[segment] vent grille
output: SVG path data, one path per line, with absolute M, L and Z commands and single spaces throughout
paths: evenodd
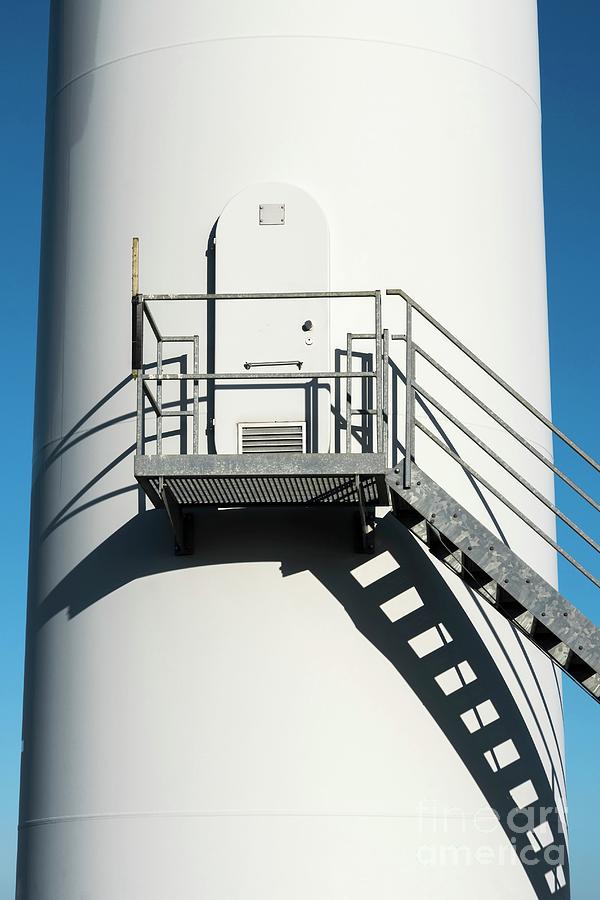
M 271 422 L 269 423 L 238 423 L 238 444 L 239 452 L 243 454 L 256 453 L 302 453 L 305 449 L 305 422 Z

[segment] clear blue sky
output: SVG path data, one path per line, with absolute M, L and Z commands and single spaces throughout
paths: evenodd
M 34 367 L 43 147 L 48 0 L 28 0 L 18 3 L 0 0 L 0 37 L 2 68 L 0 87 L 0 287 L 4 342 L 4 403 L 10 402 L 10 432 L 3 435 L 4 467 L 0 550 L 4 586 L 0 635 L 0 900 L 13 899 L 19 766 Z M 599 333 L 600 207 L 600 2 L 593 0 L 539 0 L 543 104 L 544 161 L 554 419 L 596 457 L 600 455 L 598 396 L 600 369 Z M 566 726 L 574 900 L 596 900 L 600 894 L 598 856 L 600 709 L 580 691 L 566 684 Z M 561 588 L 600 623 L 600 602 L 562 570 Z

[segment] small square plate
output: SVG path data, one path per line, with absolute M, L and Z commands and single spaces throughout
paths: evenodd
M 259 204 L 259 225 L 281 225 L 285 224 L 285 204 Z

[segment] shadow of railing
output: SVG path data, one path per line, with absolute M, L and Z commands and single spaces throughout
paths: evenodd
M 385 576 L 365 585 L 357 575 L 366 559 L 352 552 L 354 517 L 345 510 L 249 510 L 207 511 L 198 516 L 197 529 L 202 535 L 196 554 L 190 557 L 174 557 L 170 551 L 169 525 L 163 513 L 154 510 L 132 518 L 72 570 L 39 605 L 30 624 L 35 630 L 61 611 L 75 617 L 128 582 L 160 572 L 193 568 L 200 580 L 203 566 L 275 560 L 280 561 L 282 578 L 308 571 L 336 598 L 363 637 L 393 665 L 441 729 L 496 815 L 540 900 L 553 894 L 564 900 L 568 897 L 568 860 L 562 824 L 551 784 L 527 724 L 487 645 L 488 634 L 481 635 L 431 560 L 414 539 L 388 514 L 377 527 L 378 554 L 389 553 L 397 567 Z M 403 612 L 402 605 L 408 595 L 419 600 Z

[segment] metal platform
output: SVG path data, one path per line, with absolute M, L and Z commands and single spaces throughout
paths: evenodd
M 195 454 L 150 456 L 138 455 L 135 459 L 134 470 L 136 478 L 154 505 L 163 507 L 163 492 L 166 487 L 181 507 L 222 507 L 290 505 L 295 506 L 343 505 L 366 506 L 387 505 L 389 501 L 385 479 L 386 461 L 383 454 L 336 454 L 274 453 L 270 454 L 209 455 Z
M 152 503 L 167 510 L 175 533 L 178 552 L 191 552 L 191 508 L 199 507 L 302 506 L 357 506 L 362 548 L 373 550 L 373 509 L 389 503 L 386 481 L 388 434 L 388 361 L 389 333 L 383 329 L 381 291 L 286 293 L 282 294 L 140 295 L 137 270 L 137 245 L 134 241 L 132 312 L 132 368 L 137 385 L 135 477 Z M 305 371 L 300 360 L 245 363 L 235 372 L 200 371 L 200 334 L 169 334 L 162 328 L 161 313 L 175 305 L 200 302 L 223 303 L 240 300 L 285 302 L 290 300 L 359 301 L 372 305 L 372 331 L 345 334 L 345 348 L 335 352 L 337 370 L 327 371 Z M 317 438 L 319 414 L 313 402 L 304 422 L 287 423 L 288 431 L 276 437 L 281 424 L 278 420 L 268 423 L 271 434 L 262 443 L 256 433 L 238 443 L 240 453 L 219 452 L 214 430 L 214 401 L 217 385 L 254 385 L 266 390 L 294 385 L 315 391 L 319 384 L 327 386 L 328 415 L 337 429 L 331 439 L 333 452 L 322 452 Z M 165 349 L 174 345 L 186 345 L 191 368 L 176 373 L 165 370 Z M 172 422 L 179 437 L 180 453 L 165 442 L 165 422 Z M 165 389 L 178 387 L 178 399 L 166 402 Z M 355 341 L 363 342 L 360 355 L 355 348 Z M 291 437 L 289 424 L 300 427 Z M 260 423 L 236 423 L 250 428 Z M 201 403 L 206 411 L 201 424 Z M 360 370 L 352 366 L 359 358 Z M 206 396 L 200 397 L 201 385 Z

